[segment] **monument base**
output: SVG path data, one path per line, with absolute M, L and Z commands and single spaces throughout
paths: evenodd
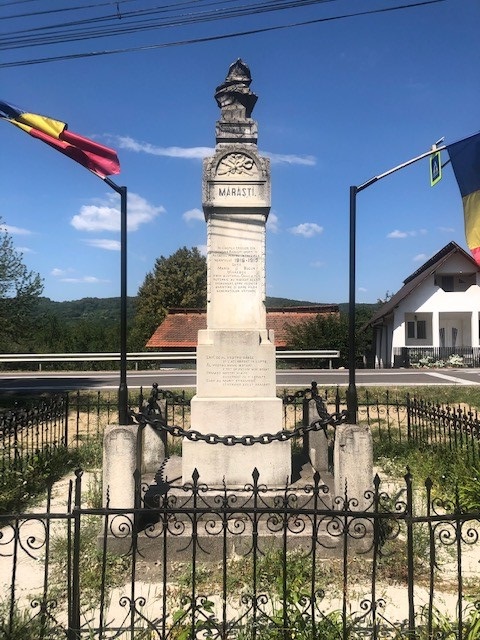
M 200 476 L 199 482 L 212 486 L 222 486 L 224 481 L 228 488 L 241 487 L 252 482 L 252 472 L 256 467 L 260 473 L 259 483 L 272 487 L 285 487 L 291 476 L 291 441 L 280 442 L 276 441 L 266 444 L 242 445 L 211 444 L 204 442 L 193 442 L 185 438 L 182 447 L 182 478 L 184 483 L 191 482 L 193 473 L 196 468 Z M 214 433 L 220 436 L 228 435 L 241 436 L 247 435 L 258 436 L 264 433 L 274 434 L 282 429 L 282 400 L 278 398 L 200 398 L 196 396 L 191 400 L 191 420 L 192 428 L 205 434 Z

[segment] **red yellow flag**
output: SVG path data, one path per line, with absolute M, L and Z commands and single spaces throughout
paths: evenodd
M 8 103 L 0 101 L 0 117 L 46 143 L 55 149 L 79 163 L 103 179 L 109 175 L 120 173 L 120 164 L 116 152 L 112 149 L 89 139 L 69 131 L 67 124 L 49 117 L 24 111 Z

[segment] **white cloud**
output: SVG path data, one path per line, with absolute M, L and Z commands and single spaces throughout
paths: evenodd
M 277 215 L 273 212 L 270 212 L 270 213 L 267 220 L 266 227 L 267 230 L 273 233 L 277 233 L 279 230 L 279 219 Z
M 310 263 L 310 266 L 314 268 L 321 268 L 325 266 L 325 262 L 318 260 L 317 260 Z
M 149 143 L 141 142 L 135 140 L 129 136 L 121 136 L 116 137 L 117 145 L 121 148 L 136 152 L 143 152 L 151 155 L 190 159 L 200 159 L 214 154 L 214 149 L 209 147 L 196 147 L 186 148 L 173 146 L 171 147 L 158 147 Z
M 6 224 L 0 224 L 0 231 L 5 232 L 12 235 L 31 235 L 32 233 L 31 231 L 26 229 Z
M 203 245 L 197 245 L 197 247 L 196 247 L 202 256 L 206 256 L 207 254 L 207 245 L 205 244 L 201 244 Z
M 80 231 L 91 232 L 105 231 L 116 232 L 120 231 L 120 195 L 111 193 L 107 195 L 105 199 L 100 201 L 96 204 L 82 206 L 79 213 L 72 218 L 71 223 L 74 228 Z M 157 207 L 149 203 L 142 197 L 134 193 L 129 193 L 127 201 L 127 225 L 129 231 L 136 231 L 142 224 L 146 224 L 150 222 L 157 216 L 166 210 L 161 206 Z
M 316 157 L 309 155 L 281 154 L 271 153 L 267 151 L 261 151 L 262 155 L 264 155 L 269 158 L 272 164 L 290 164 L 312 166 L 316 165 Z
M 120 241 L 111 239 L 103 239 L 91 239 L 85 240 L 85 243 L 93 247 L 107 250 L 116 251 L 120 251 L 121 247 Z
M 419 235 L 426 235 L 428 230 L 421 228 L 423 229 L 408 231 L 401 231 L 397 229 L 387 234 L 387 238 L 401 239 L 409 237 L 415 237 Z
M 427 257 L 427 255 L 423 253 L 419 254 L 418 254 L 413 258 L 413 262 L 422 262 L 426 261 Z
M 71 268 L 63 269 L 58 268 L 54 268 L 49 274 L 57 278 L 62 282 L 74 284 L 81 283 L 95 284 L 102 283 L 107 283 L 111 281 L 106 280 L 93 276 L 82 276 L 68 275 L 71 274 L 75 274 L 75 270 Z
M 31 249 L 27 247 L 19 247 L 18 246 L 17 251 L 23 254 L 28 253 L 33 253 L 35 252 Z
M 455 229 L 451 227 L 444 227 L 440 226 L 442 227 L 438 227 L 438 230 L 443 233 L 454 233 L 455 231 Z
M 315 223 L 303 223 L 289 229 L 292 234 L 302 236 L 306 238 L 310 238 L 323 232 L 323 227 L 322 227 Z
M 61 278 L 61 282 L 72 283 L 86 283 L 90 284 L 107 283 L 110 281 L 108 280 L 100 279 L 94 276 L 85 276 L 76 278 L 70 277 Z
M 70 270 L 65 270 L 58 268 L 54 268 L 49 274 L 55 277 L 61 277 L 66 276 L 69 271 L 72 271 L 69 269 Z
M 175 146 L 165 147 L 156 146 L 150 143 L 138 141 L 129 136 L 110 136 L 119 148 L 125 149 L 136 152 L 159 156 L 186 159 L 201 159 L 214 154 L 215 149 L 210 147 L 179 147 Z M 262 151 L 261 154 L 269 158 L 273 164 L 291 164 L 312 166 L 316 164 L 316 158 L 311 155 L 279 154 Z
M 359 286 L 358 291 L 364 293 L 368 291 L 368 289 L 364 287 L 360 287 Z
M 187 223 L 193 221 L 205 221 L 204 213 L 199 209 L 198 208 L 194 208 L 183 213 L 182 217 Z

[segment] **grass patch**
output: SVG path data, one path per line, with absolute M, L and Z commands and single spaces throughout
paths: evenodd
M 31 640 L 39 638 L 63 638 L 65 635 L 63 628 L 59 625 L 53 616 L 47 605 L 46 611 L 42 611 L 38 608 L 34 609 L 21 609 L 15 604 L 11 608 L 9 600 L 0 601 L 0 640 Z
M 81 602 L 81 608 L 84 613 L 98 607 L 100 596 L 103 592 L 108 603 L 108 594 L 112 588 L 123 585 L 128 578 L 132 558 L 112 554 L 107 551 L 105 555 L 97 543 L 98 536 L 102 533 L 104 519 L 99 516 L 89 516 L 82 519 L 82 525 L 79 538 L 79 567 Z M 72 551 L 66 532 L 64 534 L 55 536 L 52 541 L 50 562 L 51 572 L 51 584 L 57 586 L 48 594 L 51 598 L 59 602 L 66 602 L 68 597 L 65 578 L 70 555 Z
M 458 493 L 459 502 L 463 508 L 475 511 L 480 510 L 480 464 L 469 462 L 465 450 L 460 447 L 450 449 L 448 445 L 433 443 L 426 443 L 420 446 L 406 440 L 389 439 L 379 437 L 378 430 L 373 430 L 374 444 L 374 460 L 388 476 L 400 478 L 405 475 L 407 468 L 412 475 L 415 488 L 421 488 L 428 477 L 433 482 L 432 496 L 455 502 Z
M 102 456 L 103 438 L 101 434 L 96 435 L 82 442 L 75 448 L 60 447 L 53 449 L 48 449 L 41 453 L 32 456 L 26 461 L 20 461 L 12 460 L 11 464 L 6 464 L 0 477 L 0 514 L 17 514 L 22 512 L 30 505 L 34 504 L 39 497 L 44 495 L 46 488 L 74 469 L 79 468 L 86 470 L 102 468 Z

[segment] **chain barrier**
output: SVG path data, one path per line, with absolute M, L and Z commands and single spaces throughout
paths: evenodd
M 284 442 L 296 437 L 301 437 L 312 431 L 326 430 L 329 425 L 335 427 L 346 422 L 348 418 L 348 412 L 344 410 L 329 414 L 321 398 L 316 394 L 316 384 L 312 391 L 312 398 L 315 402 L 319 419 L 313 421 L 308 425 L 303 425 L 290 430 L 282 430 L 275 433 L 264 433 L 257 436 L 251 435 L 227 435 L 221 436 L 214 433 L 204 434 L 194 429 L 185 430 L 181 427 L 173 425 L 168 425 L 164 419 L 153 411 L 152 403 L 148 404 L 144 410 L 138 412 L 130 411 L 130 416 L 141 426 L 149 425 L 158 430 L 164 430 L 174 437 L 182 437 L 194 442 L 205 442 L 209 444 L 222 444 L 226 446 L 233 446 L 239 444 L 246 446 L 251 446 L 255 444 L 268 444 L 275 441 Z

